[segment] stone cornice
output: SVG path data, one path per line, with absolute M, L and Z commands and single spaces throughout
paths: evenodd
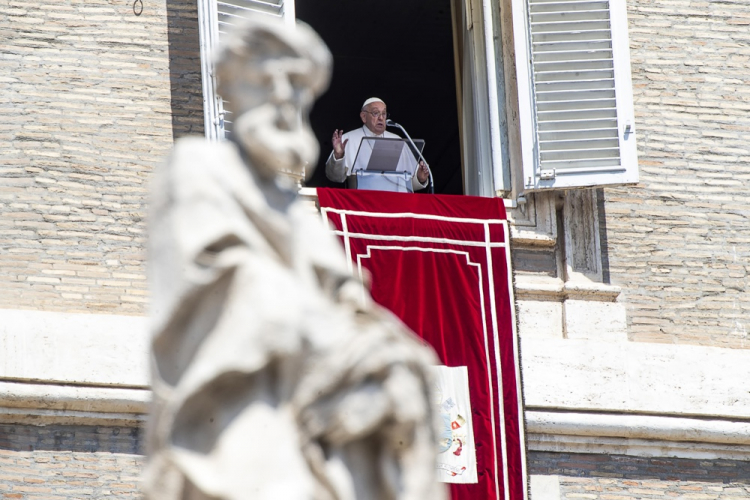
M 625 414 L 527 410 L 525 413 L 528 449 L 537 451 L 576 453 L 620 454 L 653 457 L 671 457 L 701 459 L 723 459 L 750 460 L 750 421 Z
M 18 423 L 38 425 L 59 424 L 125 426 L 141 425 L 145 421 L 151 397 L 151 391 L 143 388 L 103 387 L 95 387 L 12 381 L 0 381 L 0 423 Z

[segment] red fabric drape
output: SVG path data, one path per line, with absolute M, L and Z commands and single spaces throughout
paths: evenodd
M 435 195 L 431 196 L 365 191 L 318 189 L 321 210 L 342 240 L 356 272 L 370 271 L 373 299 L 391 310 L 436 350 L 443 363 L 448 366 L 467 366 L 477 456 L 478 484 L 451 484 L 453 500 L 502 499 L 520 500 L 525 498 L 525 462 L 518 350 L 513 325 L 514 319 L 509 265 L 508 228 L 502 200 L 464 196 Z

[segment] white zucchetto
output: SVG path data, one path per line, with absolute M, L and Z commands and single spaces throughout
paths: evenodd
M 364 102 L 361 109 L 363 110 L 370 104 L 376 102 L 380 102 L 384 104 L 385 104 L 383 100 L 382 102 L 382 99 L 375 97 L 371 97 Z

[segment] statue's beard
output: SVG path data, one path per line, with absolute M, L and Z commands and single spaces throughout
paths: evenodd
M 264 177 L 272 177 L 281 172 L 289 172 L 308 177 L 319 155 L 319 146 L 315 137 L 308 125 L 299 120 L 296 108 L 292 106 L 277 106 L 269 103 L 252 109 L 242 114 L 234 121 L 232 134 L 234 138 L 244 149 L 252 162 L 253 167 Z

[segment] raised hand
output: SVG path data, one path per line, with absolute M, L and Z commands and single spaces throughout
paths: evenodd
M 346 144 L 348 143 L 348 139 L 342 141 L 343 130 L 335 130 L 332 137 L 332 141 L 334 152 L 334 156 L 336 160 L 340 159 L 344 157 Z

